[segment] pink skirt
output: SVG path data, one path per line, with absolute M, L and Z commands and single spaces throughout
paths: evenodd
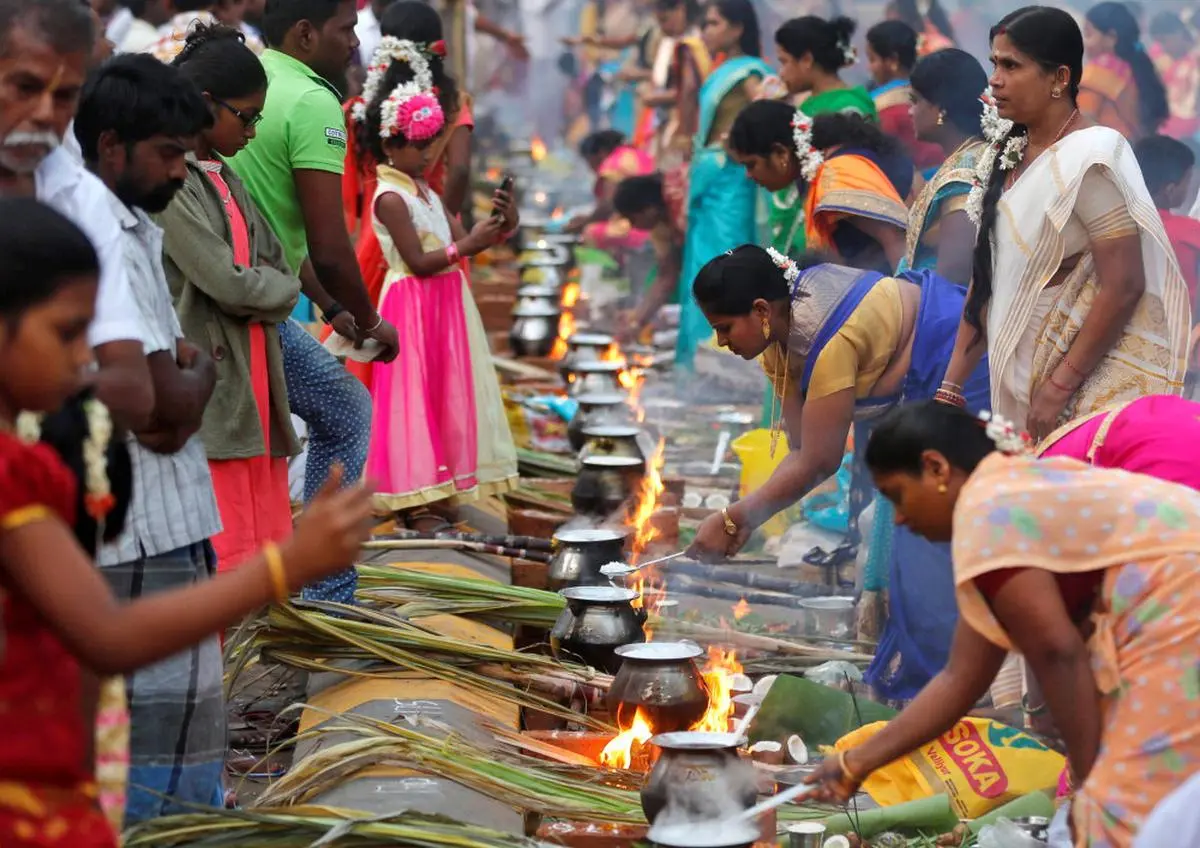
M 378 311 L 398 329 L 402 353 L 390 363 L 373 363 L 371 386 L 373 405 L 372 432 L 365 473 L 377 487 L 376 503 L 389 510 L 401 510 L 476 493 L 478 454 L 474 385 L 463 298 L 465 289 L 460 269 L 425 278 L 407 277 L 387 281 Z

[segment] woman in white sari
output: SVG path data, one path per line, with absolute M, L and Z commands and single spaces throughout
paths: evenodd
M 1084 56 L 1082 34 L 1069 14 L 1051 7 L 1027 7 L 1006 17 L 992 30 L 993 90 L 996 108 L 984 128 L 996 147 L 981 156 L 978 185 L 968 202 L 968 211 L 980 223 L 973 277 L 955 349 L 938 399 L 958 404 L 964 380 L 986 351 L 989 355 L 993 411 L 1026 426 L 1035 440 L 1046 436 L 1062 422 L 1145 394 L 1181 394 L 1191 318 L 1186 287 L 1128 141 L 1114 130 L 1090 125 L 1074 105 Z

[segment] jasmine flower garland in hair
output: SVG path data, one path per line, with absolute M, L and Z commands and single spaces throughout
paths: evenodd
M 1006 139 L 1015 123 L 1000 116 L 993 97 L 990 86 L 980 97 L 983 107 L 981 122 L 983 134 L 989 145 L 978 161 L 972 187 L 968 196 L 966 211 L 972 222 L 977 226 L 981 225 L 984 198 L 997 162 L 1003 172 L 1014 170 L 1021 162 L 1028 144 L 1028 137 L 1023 135 Z
M 432 90 L 433 86 L 432 74 L 423 49 L 412 41 L 386 36 L 381 41 L 371 61 L 360 101 L 354 105 L 352 112 L 354 119 L 360 122 L 365 121 L 368 107 L 378 98 L 383 81 L 392 64 L 398 60 L 405 61 L 413 70 L 413 79 L 409 82 L 415 86 L 415 92 Z
M 772 247 L 766 247 L 765 249 L 768 255 L 776 266 L 782 270 L 785 280 L 790 284 L 795 282 L 800 277 L 800 271 L 795 262 L 785 255 Z
M 793 131 L 793 139 L 795 147 L 795 152 L 800 163 L 801 174 L 806 182 L 811 182 L 824 162 L 824 158 L 821 152 L 813 148 L 812 139 L 813 119 L 797 109 L 791 123 Z
M 998 451 L 1009 456 L 1019 455 L 1028 452 L 1030 441 L 1028 434 L 1016 430 L 1015 426 L 1009 421 L 998 415 L 995 415 L 985 409 L 978 414 L 979 421 L 984 422 L 986 435 L 994 442 Z

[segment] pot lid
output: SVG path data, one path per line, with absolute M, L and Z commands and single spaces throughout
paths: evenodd
M 694 643 L 680 642 L 648 642 L 625 645 L 615 649 L 615 654 L 626 659 L 668 662 L 690 660 L 701 656 L 704 652 L 702 648 Z
M 627 396 L 615 393 L 605 393 L 593 392 L 583 394 L 576 398 L 578 404 L 582 407 L 591 407 L 614 406 L 625 404 L 627 401 Z
M 567 339 L 568 345 L 576 347 L 610 347 L 615 341 L 613 336 L 595 333 L 575 333 Z
M 518 306 L 513 312 L 512 316 L 518 318 L 527 318 L 538 317 L 547 318 L 561 315 L 561 307 L 552 304 L 532 303 Z
M 566 545 L 623 541 L 629 533 L 605 528 L 582 528 L 584 529 L 560 530 L 553 535 L 553 540 L 558 543 Z
M 558 289 L 547 286 L 531 285 L 527 285 L 518 289 L 517 294 L 518 298 L 550 298 L 557 299 L 559 295 Z
M 718 750 L 736 748 L 746 741 L 743 734 L 692 731 L 677 732 L 658 734 L 649 739 L 650 743 L 660 748 L 672 750 Z
M 631 468 L 641 466 L 645 463 L 641 458 L 635 457 L 612 456 L 603 455 L 599 456 L 590 456 L 582 460 L 582 464 L 586 467 L 599 468 Z
M 626 362 L 617 360 L 619 361 L 591 361 L 579 363 L 572 366 L 571 370 L 578 373 L 618 373 L 626 369 Z
M 585 602 L 608 603 L 623 603 L 632 601 L 639 597 L 640 593 L 634 590 L 620 587 L 598 585 L 596 586 L 577 586 L 564 589 L 559 592 L 565 599 Z
M 663 848 L 736 848 L 740 846 L 752 845 L 759 840 L 760 830 L 756 825 L 750 822 L 728 823 L 718 820 L 691 823 L 654 825 L 647 834 L 647 839 L 652 843 Z
M 640 428 L 632 425 L 613 425 L 597 424 L 599 425 L 588 426 L 583 429 L 583 433 L 586 437 L 609 438 L 635 438 L 642 432 Z

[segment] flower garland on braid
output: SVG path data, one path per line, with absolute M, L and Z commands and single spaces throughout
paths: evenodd
M 797 109 L 791 122 L 795 152 L 800 164 L 801 175 L 807 183 L 812 181 L 825 160 L 822 152 L 814 148 L 812 136 L 813 128 L 813 119 Z
M 979 98 L 984 107 L 981 122 L 983 137 L 990 144 L 978 161 L 971 189 L 968 196 L 966 211 L 972 222 L 978 227 L 982 220 L 984 198 L 997 163 L 1002 171 L 1012 171 L 1022 162 L 1028 143 L 1028 137 L 1024 135 L 1011 136 L 1015 122 L 1000 117 L 990 86 Z
M 397 60 L 406 62 L 412 68 L 414 76 L 412 82 L 422 91 L 430 91 L 434 88 L 432 74 L 426 56 L 426 52 L 433 52 L 436 56 L 438 43 L 433 44 L 427 51 L 423 46 L 409 40 L 398 39 L 392 36 L 385 36 L 381 41 L 371 60 L 360 101 L 353 106 L 352 115 L 357 122 L 365 121 L 367 110 L 378 98 L 383 81 L 392 64 Z M 444 53 L 444 42 L 441 49 Z

